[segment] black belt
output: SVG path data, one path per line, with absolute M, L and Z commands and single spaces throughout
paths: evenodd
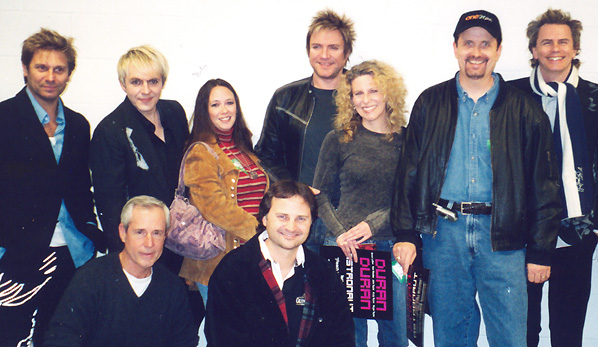
M 444 199 L 439 199 L 438 204 L 443 207 L 456 212 L 460 212 L 464 215 L 472 214 L 475 215 L 490 215 L 492 210 L 491 203 L 484 203 L 462 202 L 461 203 L 455 202 L 451 202 Z

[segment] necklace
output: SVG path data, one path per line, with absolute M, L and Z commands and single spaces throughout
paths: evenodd
M 243 162 L 233 151 L 228 148 L 227 149 L 235 158 L 230 161 L 232 161 L 236 168 L 248 175 L 253 179 L 257 179 L 258 175 L 256 171 L 255 170 L 257 169 L 251 169 L 251 164 L 248 164 L 247 166 L 243 164 Z
M 231 160 L 235 166 L 236 168 L 250 176 L 253 180 L 254 179 L 258 178 L 258 174 L 254 171 L 256 170 L 249 169 L 249 171 L 247 171 L 245 167 L 241 162 L 239 158 L 233 153 L 233 155 L 236 158 Z
M 256 169 L 251 169 L 251 164 L 253 163 L 250 158 L 246 155 L 241 157 L 245 160 L 243 160 L 233 152 L 233 148 L 242 153 L 240 149 L 235 145 L 232 139 L 232 130 L 228 133 L 221 133 L 217 132 L 218 142 L 223 144 L 223 149 L 227 155 L 231 154 L 235 157 L 231 161 L 238 170 L 245 173 L 253 179 L 258 179 L 258 173 L 256 172 L 257 166 L 256 164 Z

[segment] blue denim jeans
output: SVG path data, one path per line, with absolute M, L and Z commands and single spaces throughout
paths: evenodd
M 403 347 L 408 346 L 408 341 L 406 333 L 406 283 L 400 283 L 398 278 L 393 275 L 393 320 L 376 320 L 378 327 L 378 346 L 383 347 L 391 347 L 389 346 Z M 367 323 L 368 319 L 360 318 L 353 318 L 355 326 L 356 347 L 367 347 L 367 342 L 368 330 Z M 376 245 L 376 250 L 381 251 L 387 251 L 392 252 L 393 240 L 379 240 L 373 241 Z M 334 237 L 326 237 L 324 244 L 329 246 L 331 245 L 335 246 L 337 245 Z
M 196 282 L 196 284 L 201 295 L 204 303 L 204 307 L 206 307 L 208 295 L 208 286 L 206 285 L 204 285 L 198 282 Z
M 199 328 L 198 334 L 199 336 L 199 341 L 198 346 L 201 347 L 207 346 L 207 341 L 205 335 L 205 319 L 203 319 Z M 203 300 L 204 306 L 207 310 L 207 305 L 206 307 L 208 296 L 208 286 L 202 284 L 198 282 L 196 282 L 196 284 L 198 288 Z
M 428 297 L 433 321 L 434 343 L 436 347 L 451 346 L 477 346 L 480 322 L 480 305 L 482 310 L 489 346 L 526 346 L 527 300 L 525 250 L 492 252 L 490 226 L 491 217 L 487 215 L 463 215 L 459 213 L 459 219 L 455 222 L 450 222 L 438 217 L 437 233 L 435 237 L 431 235 L 422 235 L 424 266 L 431 271 Z M 479 297 L 479 307 L 476 299 L 476 292 Z

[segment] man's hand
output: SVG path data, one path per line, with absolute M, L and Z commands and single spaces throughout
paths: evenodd
M 399 242 L 394 244 L 393 249 L 393 253 L 397 261 L 403 269 L 404 274 L 407 274 L 410 266 L 413 262 L 416 257 L 417 251 L 416 253 L 416 248 L 414 244 L 410 242 Z
M 527 271 L 528 281 L 534 283 L 542 283 L 548 280 L 550 276 L 551 266 L 546 266 L 528 263 L 527 266 Z

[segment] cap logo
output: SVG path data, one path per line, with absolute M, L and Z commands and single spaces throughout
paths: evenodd
M 491 22 L 493 22 L 492 18 L 490 18 L 484 15 L 478 14 L 474 15 L 466 16 L 465 21 L 474 20 L 485 20 Z

